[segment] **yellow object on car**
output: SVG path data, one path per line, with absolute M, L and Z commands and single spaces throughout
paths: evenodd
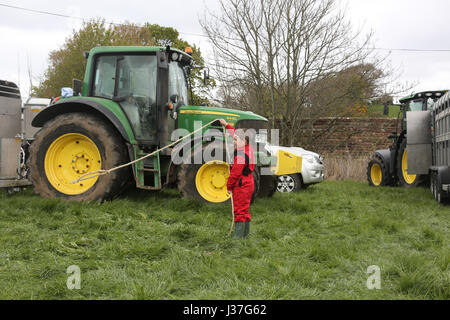
M 293 174 L 297 173 L 301 173 L 302 169 L 302 157 L 287 151 L 282 150 L 278 150 L 276 154 L 276 165 L 271 168 L 272 173 L 278 176 Z

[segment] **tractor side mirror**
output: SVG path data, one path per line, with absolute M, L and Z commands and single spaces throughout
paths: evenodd
M 82 82 L 81 80 L 73 79 L 73 95 L 75 96 L 79 96 L 81 94 L 82 88 Z
M 170 99 L 171 102 L 176 105 L 177 103 L 178 105 L 179 97 L 177 94 L 175 94 L 171 96 Z
M 205 68 L 203 74 L 204 72 L 203 76 L 204 76 L 203 78 L 203 82 L 206 87 L 207 83 L 207 82 L 210 78 L 209 72 L 209 68 Z

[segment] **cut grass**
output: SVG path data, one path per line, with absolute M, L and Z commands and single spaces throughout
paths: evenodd
M 243 241 L 226 238 L 231 222 L 230 205 L 208 205 L 181 198 L 176 190 L 149 193 L 134 191 L 115 201 L 103 203 L 76 203 L 53 199 L 42 199 L 28 191 L 10 196 L 0 192 L 0 299 L 450 299 L 450 250 L 449 245 L 450 207 L 440 206 L 433 199 L 428 189 L 369 188 L 365 182 L 326 182 L 296 194 L 276 194 L 273 198 L 256 200 L 252 207 L 251 239 Z M 81 268 L 81 290 L 68 290 L 66 270 L 72 264 Z M 368 278 L 367 267 L 377 265 L 381 270 L 381 290 L 368 290 L 366 284 Z

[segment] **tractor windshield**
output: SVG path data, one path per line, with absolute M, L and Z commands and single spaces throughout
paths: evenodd
M 416 100 L 410 101 L 408 111 L 424 111 L 423 108 L 424 99 L 418 99 Z M 428 98 L 426 100 L 426 110 L 432 110 L 433 105 L 436 99 Z
M 169 65 L 169 84 L 168 88 L 169 94 L 169 99 L 173 95 L 178 95 L 181 106 L 185 106 L 189 103 L 187 83 L 185 75 L 185 71 L 180 63 L 172 61 Z
M 423 104 L 423 100 L 421 99 L 416 100 L 410 101 L 408 111 L 422 111 Z

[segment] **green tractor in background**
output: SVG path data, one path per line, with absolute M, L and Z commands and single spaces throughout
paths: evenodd
M 188 132 L 193 132 L 196 120 L 204 125 L 218 118 L 223 118 L 237 128 L 258 130 L 267 128 L 268 119 L 250 112 L 203 106 L 189 106 L 189 93 L 188 77 L 194 64 L 191 54 L 168 47 L 131 47 L 96 47 L 89 51 L 84 81 L 74 80 L 73 96 L 56 100 L 36 117 L 31 125 L 41 127 L 30 148 L 30 155 L 27 163 L 30 169 L 30 178 L 37 193 L 45 197 L 60 197 L 68 199 L 101 201 L 111 199 L 120 194 L 133 177 L 137 188 L 149 190 L 160 190 L 165 186 L 176 185 L 183 196 L 208 202 L 221 203 L 229 199 L 226 187 L 228 168 L 224 155 L 219 155 L 224 161 L 211 161 L 199 164 L 174 164 L 171 155 L 174 149 L 170 148 L 132 165 L 105 175 L 74 183 L 84 174 L 103 169 L 109 169 L 135 160 L 180 138 L 171 136 L 175 129 L 184 129 Z M 261 175 L 261 168 L 273 166 L 273 159 L 267 153 L 255 151 L 257 160 L 257 168 L 254 172 L 255 196 L 270 196 L 276 191 L 276 177 L 271 175 Z M 224 143 L 224 138 L 203 136 L 189 141 L 192 152 L 192 158 L 213 144 Z M 212 123 L 210 127 L 223 130 L 219 123 Z
M 416 93 L 400 99 L 401 106 L 401 110 L 397 119 L 397 124 L 396 131 L 388 138 L 393 140 L 392 144 L 388 150 L 379 150 L 375 151 L 373 156 L 369 162 L 367 170 L 368 181 L 370 186 L 389 186 L 399 184 L 404 187 L 410 188 L 415 187 L 429 180 L 427 175 L 417 175 L 408 173 L 407 143 L 406 116 L 407 111 L 424 111 L 431 110 L 433 103 L 445 94 L 448 90 L 441 90 L 439 91 L 428 91 Z M 401 118 L 401 123 L 399 129 L 399 121 Z

